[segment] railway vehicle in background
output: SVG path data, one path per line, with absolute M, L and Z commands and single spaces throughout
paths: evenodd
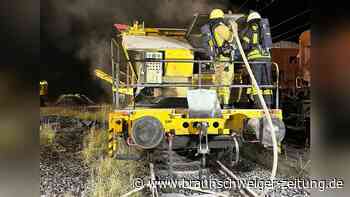
M 296 89 L 294 99 L 293 99 L 297 105 L 296 111 L 289 112 L 290 115 L 287 120 L 289 122 L 287 123 L 295 121 L 295 125 L 291 124 L 289 127 L 293 129 L 300 130 L 304 131 L 305 144 L 308 148 L 310 145 L 310 126 L 311 104 L 311 31 L 309 30 L 302 33 L 299 38 L 299 43 L 298 64 L 299 62 L 297 76 L 295 80 L 295 85 Z
M 286 47 L 274 48 L 272 51 L 272 55 L 273 61 L 277 62 L 280 66 L 280 81 L 281 107 L 284 112 L 284 119 L 287 129 L 286 141 L 308 147 L 310 144 L 310 123 L 311 101 L 311 65 L 310 61 L 311 57 L 310 51 L 311 43 L 311 31 L 309 30 L 302 33 L 299 37 L 299 44 L 295 47 Z
M 195 152 L 202 157 L 202 164 L 205 165 L 206 156 L 223 151 L 228 154 L 233 162 L 238 162 L 239 145 L 243 142 L 249 142 L 260 143 L 266 147 L 272 147 L 271 130 L 267 125 L 266 118 L 263 109 L 247 108 L 242 108 L 235 105 L 228 109 L 221 109 L 217 96 L 217 89 L 225 85 L 215 85 L 214 80 L 215 75 L 213 67 L 214 60 L 208 60 L 202 47 L 200 27 L 208 21 L 208 16 L 196 14 L 193 21 L 188 29 L 164 28 L 146 28 L 143 23 L 135 22 L 131 25 L 117 24 L 113 26 L 113 36 L 111 40 L 111 63 L 112 67 L 111 82 L 113 86 L 113 102 L 114 108 L 109 115 L 109 135 L 108 154 L 112 157 L 119 159 L 133 159 L 133 156 L 122 151 L 118 144 L 124 143 L 131 147 L 135 147 L 151 153 L 156 150 L 184 151 Z M 285 135 L 284 124 L 282 120 L 282 113 L 278 103 L 278 79 L 274 85 L 267 85 L 263 87 L 275 89 L 275 106 L 269 110 L 275 127 L 277 141 L 279 146 Z M 238 80 L 230 86 L 232 92 L 252 87 L 251 83 L 245 84 Z M 237 20 L 243 15 L 227 14 L 224 20 Z M 234 73 L 237 78 L 242 77 L 242 73 L 238 70 Z M 132 89 L 132 94 L 127 94 L 119 89 L 128 90 Z M 242 62 L 235 62 L 235 65 L 242 64 Z M 275 63 L 276 69 L 278 73 L 278 67 Z

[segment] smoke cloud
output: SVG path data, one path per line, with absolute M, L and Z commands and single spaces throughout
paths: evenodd
M 146 0 L 127 0 L 129 1 L 119 0 L 48 0 L 41 2 L 41 16 L 43 32 L 48 35 L 48 39 L 56 45 L 61 50 L 72 52 L 79 59 L 89 62 L 91 69 L 97 66 L 104 67 L 107 71 L 109 66 L 108 49 L 112 25 L 115 23 L 126 23 L 130 24 L 134 20 L 140 20 L 144 21 L 146 26 L 161 27 L 176 27 L 183 28 L 188 26 L 194 13 L 209 13 L 211 9 L 216 8 L 229 9 L 229 0 Z

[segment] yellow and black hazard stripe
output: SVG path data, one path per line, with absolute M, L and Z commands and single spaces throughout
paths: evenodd
M 108 135 L 108 156 L 112 158 L 113 158 L 116 151 L 116 141 L 114 135 L 114 130 L 112 129 L 110 129 Z

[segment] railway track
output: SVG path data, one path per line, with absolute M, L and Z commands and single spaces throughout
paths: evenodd
M 123 197 L 127 197 L 136 192 L 141 191 L 145 196 L 160 197 L 189 196 L 201 196 L 206 197 L 210 196 L 227 197 L 235 196 L 254 197 L 259 197 L 282 196 L 294 197 L 309 196 L 306 191 L 296 190 L 296 191 L 283 188 L 281 184 L 265 188 L 254 188 L 248 180 L 269 180 L 269 171 L 263 169 L 258 165 L 244 159 L 236 166 L 232 167 L 229 161 L 219 161 L 212 157 L 208 157 L 208 161 L 206 168 L 202 168 L 199 160 L 195 157 L 189 158 L 172 151 L 173 157 L 173 164 L 171 169 L 168 164 L 169 160 L 169 152 L 163 151 L 156 155 L 149 163 L 149 177 L 146 178 L 142 187 L 138 187 L 124 195 Z M 223 184 L 230 183 L 226 188 L 219 184 L 220 180 Z M 280 179 L 280 176 L 275 179 Z
M 191 196 L 195 195 L 204 196 L 217 196 L 221 197 L 236 196 L 258 196 L 255 191 L 248 187 L 244 187 L 243 189 L 239 190 L 235 188 L 214 188 L 210 185 L 214 181 L 221 181 L 228 180 L 238 182 L 242 182 L 231 170 L 221 162 L 213 159 L 210 156 L 208 164 L 204 169 L 201 165 L 201 161 L 195 160 L 195 157 L 190 158 L 180 155 L 175 152 L 162 151 L 154 154 L 155 155 L 151 162 L 149 162 L 149 176 L 143 187 L 135 189 L 122 196 L 126 197 L 132 194 L 141 190 L 148 188 L 150 196 L 154 197 L 165 196 Z M 168 164 L 172 161 L 172 165 Z M 219 171 L 222 172 L 220 176 Z M 172 158 L 168 158 L 172 156 Z
M 236 175 L 223 164 L 219 161 L 216 161 L 217 163 L 223 171 L 223 174 L 225 174 L 230 177 L 234 179 L 233 180 L 242 185 L 242 188 L 238 188 L 239 193 L 243 196 L 251 196 L 256 197 L 261 196 L 255 190 L 244 184 L 241 178 L 240 178 Z
M 263 191 L 248 187 L 243 182 L 244 179 L 256 178 L 261 179 L 268 179 L 269 175 L 267 170 L 265 175 L 265 177 L 259 175 L 263 170 L 249 170 L 252 172 L 246 173 L 240 169 L 242 163 L 246 163 L 246 161 L 240 163 L 238 169 L 236 167 L 232 168 L 231 163 L 227 161 L 223 162 L 223 161 L 211 156 L 207 157 L 208 162 L 205 168 L 201 167 L 200 155 L 195 156 L 196 150 L 193 150 L 193 154 L 184 154 L 180 152 L 175 152 L 170 149 L 152 153 L 153 157 L 148 161 L 149 165 L 149 177 L 147 177 L 147 183 L 154 183 L 152 184 L 146 184 L 141 188 L 136 188 L 123 196 L 127 196 L 139 191 L 146 192 L 150 196 L 190 196 L 196 195 L 225 196 L 271 196 L 272 190 Z M 71 133 L 71 132 L 63 132 L 74 128 L 76 132 L 78 128 L 87 128 L 92 125 L 93 121 L 83 122 L 69 118 L 57 116 L 48 116 L 42 118 L 41 123 L 57 127 L 64 133 Z M 169 186 L 169 180 L 178 180 L 189 181 L 194 180 L 199 181 L 212 180 L 212 179 L 225 180 L 230 179 L 236 183 L 240 183 L 240 188 L 231 187 L 229 188 L 225 188 L 201 187 L 197 185 L 185 185 Z M 285 191 L 286 195 L 278 195 L 281 196 L 308 196 L 306 195 L 299 195 L 297 191 L 294 194 L 289 191 Z M 233 156 L 233 160 L 237 160 L 237 158 Z M 163 185 L 159 186 L 162 181 Z

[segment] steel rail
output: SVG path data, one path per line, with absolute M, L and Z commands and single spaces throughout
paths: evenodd
M 219 166 L 224 170 L 224 172 L 230 176 L 236 181 L 240 183 L 242 187 L 243 186 L 245 187 L 241 188 L 243 189 L 251 195 L 255 197 L 256 197 L 260 196 L 253 190 L 249 187 L 245 185 L 245 186 L 244 185 L 243 181 L 238 177 L 224 165 L 219 161 L 216 162 L 220 165 Z
M 152 181 L 150 186 L 149 186 L 151 190 L 152 194 L 152 197 L 159 197 L 159 195 L 157 189 L 157 185 L 154 185 L 156 179 L 155 176 L 154 167 L 153 163 L 149 163 L 150 171 L 151 181 Z

